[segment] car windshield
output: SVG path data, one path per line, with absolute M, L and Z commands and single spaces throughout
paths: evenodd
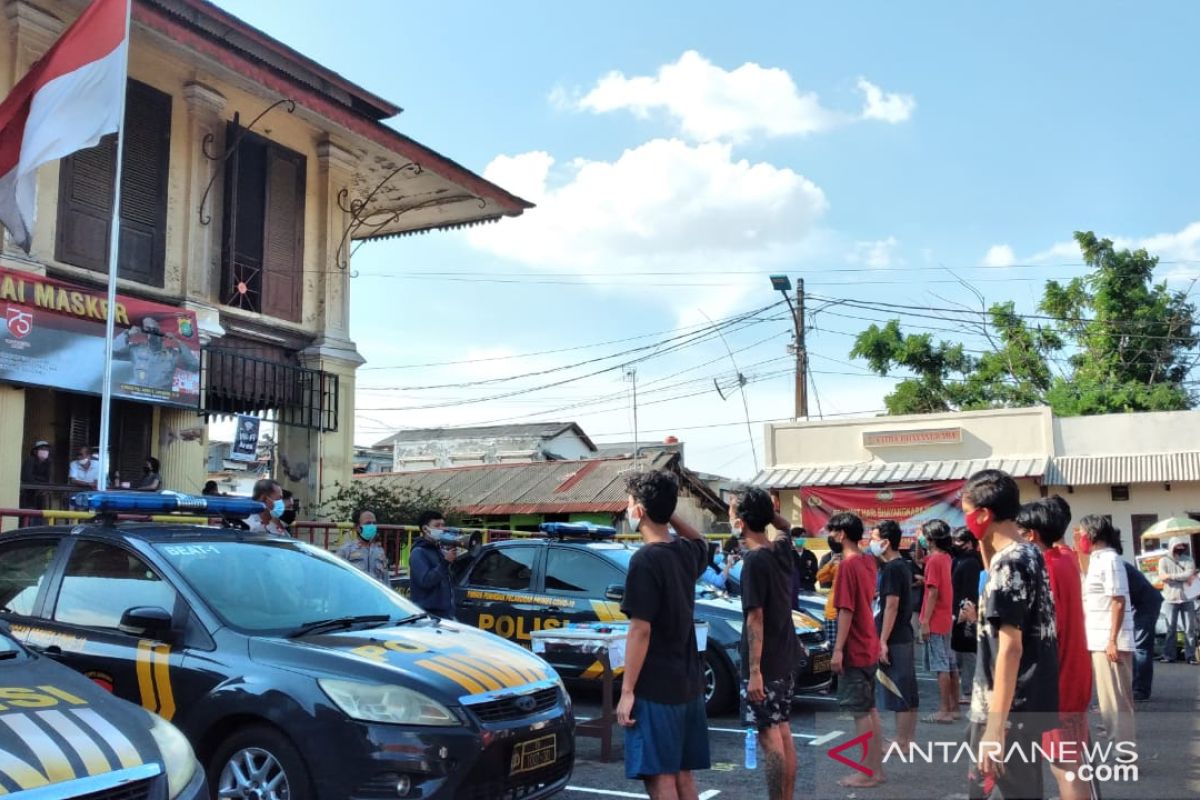
M 284 635 L 324 620 L 375 617 L 397 621 L 422 614 L 418 607 L 342 560 L 318 548 L 297 541 L 222 541 L 157 544 L 158 551 L 179 571 L 187 582 L 226 623 L 249 634 Z

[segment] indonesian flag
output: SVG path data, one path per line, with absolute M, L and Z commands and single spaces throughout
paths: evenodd
M 98 143 L 102 136 L 118 131 L 126 83 L 128 0 L 95 0 L 13 89 L 0 105 L 0 220 L 23 250 L 29 253 L 35 212 L 37 167 Z

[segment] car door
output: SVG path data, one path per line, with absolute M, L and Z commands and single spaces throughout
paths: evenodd
M 571 623 L 590 623 L 623 622 L 627 619 L 620 609 L 620 602 L 605 596 L 611 587 L 624 586 L 626 573 L 613 562 L 582 547 L 552 545 L 548 549 L 544 571 L 545 596 L 553 602 L 541 610 L 541 627 L 559 627 Z M 566 676 L 599 677 L 600 666 L 596 656 L 565 650 L 547 653 L 547 658 L 556 669 Z
M 41 614 L 48 595 L 60 544 L 59 536 L 29 539 L 19 539 L 0 543 L 0 617 L 11 623 L 15 637 L 27 645 L 34 628 L 33 624 Z
M 73 541 L 40 619 L 36 624 L 39 632 L 29 642 L 47 655 L 84 674 L 113 693 L 171 720 L 178 710 L 174 684 L 181 667 L 183 653 L 164 629 L 162 636 L 121 631 L 122 618 L 130 608 L 153 608 L 165 610 L 171 619 L 163 627 L 178 630 L 183 626 L 176 623 L 186 618 L 186 606 L 171 584 L 139 554 L 115 541 L 80 538 Z
M 536 579 L 544 546 L 536 543 L 503 546 L 484 551 L 472 566 L 465 582 L 455 589 L 459 598 L 455 609 L 461 621 L 528 647 L 539 605 Z

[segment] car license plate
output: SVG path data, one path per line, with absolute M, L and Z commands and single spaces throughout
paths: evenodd
M 552 764 L 557 760 L 557 746 L 556 735 L 552 734 L 531 740 L 519 743 L 513 749 L 510 767 L 510 775 L 515 775 L 536 770 Z
M 817 674 L 830 671 L 831 665 L 831 656 L 828 654 L 818 654 L 813 658 L 812 667 L 812 673 Z

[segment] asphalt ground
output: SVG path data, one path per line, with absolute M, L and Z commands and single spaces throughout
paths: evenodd
M 837 786 L 838 779 L 852 772 L 828 756 L 828 750 L 855 738 L 853 719 L 841 714 L 833 697 L 803 697 L 796 702 L 791 725 L 798 752 L 797 798 L 832 798 L 942 798 L 960 800 L 967 798 L 966 762 L 950 763 L 941 752 L 954 750 L 965 738 L 965 723 L 942 725 L 919 722 L 916 737 L 932 755 L 932 763 L 900 763 L 891 759 L 884 765 L 888 783 L 874 789 L 853 791 Z M 1097 785 L 1103 800 L 1193 800 L 1200 797 L 1200 668 L 1183 664 L 1156 664 L 1154 690 L 1151 700 L 1138 706 L 1137 774 L 1114 775 Z M 744 769 L 744 734 L 734 713 L 709 720 L 712 769 L 696 775 L 701 800 L 766 797 L 765 778 L 761 770 L 750 770 Z M 569 787 L 557 797 L 563 800 L 602 800 L 606 798 L 647 798 L 641 782 L 625 779 L 621 730 L 615 729 L 612 762 L 601 763 L 599 739 L 578 738 L 576 769 Z M 599 692 L 587 687 L 573 690 L 577 717 L 593 717 L 599 715 Z M 937 708 L 936 678 L 919 668 L 922 716 Z M 1045 797 L 1059 797 L 1056 783 L 1045 768 Z M 883 713 L 884 737 L 894 737 L 894 715 Z M 1092 713 L 1092 732 L 1100 727 L 1097 714 Z M 856 758 L 856 748 L 846 751 L 852 760 Z

